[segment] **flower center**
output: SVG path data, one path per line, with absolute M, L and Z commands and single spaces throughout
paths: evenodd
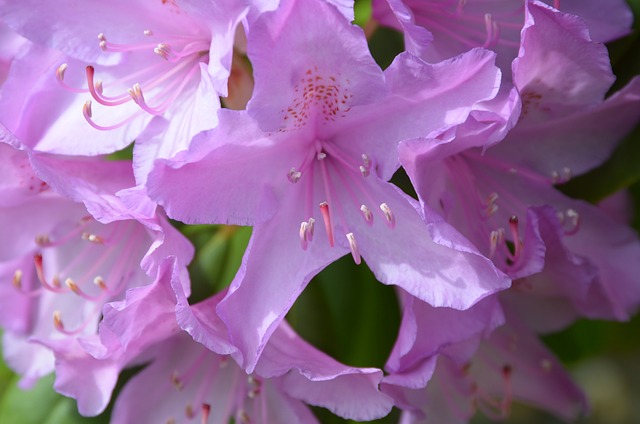
M 520 219 L 526 216 L 528 204 L 542 204 L 546 203 L 533 199 L 520 199 L 518 194 L 503 186 L 503 181 L 519 178 L 529 182 L 548 186 L 549 190 L 553 190 L 552 185 L 560 180 L 567 181 L 571 175 L 569 168 L 552 172 L 549 178 L 523 168 L 515 168 L 498 158 L 486 154 L 482 155 L 470 150 L 462 154 L 451 157 L 446 160 L 446 166 L 460 204 L 467 204 L 471 203 L 471 207 L 457 207 L 445 196 L 441 197 L 441 204 L 445 216 L 457 213 L 467 227 L 466 236 L 477 240 L 488 239 L 488 257 L 499 263 L 503 263 L 507 269 L 513 270 L 520 266 L 524 243 L 521 238 Z M 580 227 L 580 215 L 573 209 L 557 210 L 558 221 L 566 236 L 576 234 Z
M 88 123 L 98 130 L 107 131 L 124 126 L 145 113 L 153 115 L 161 115 L 168 111 L 178 98 L 186 92 L 195 89 L 198 80 L 201 61 L 207 64 L 210 45 L 210 35 L 201 31 L 192 35 L 156 33 L 146 29 L 143 34 L 154 41 L 126 44 L 111 43 L 103 33 L 98 34 L 99 46 L 104 51 L 128 54 L 123 64 L 105 70 L 113 74 L 111 80 L 107 83 L 97 79 L 95 68 L 90 65 L 86 67 L 86 75 L 87 89 L 81 89 L 70 86 L 64 82 L 65 73 L 68 67 L 66 63 L 59 66 L 56 72 L 57 80 L 67 90 L 78 93 L 89 93 L 93 98 L 84 103 L 83 114 Z M 99 125 L 93 119 L 93 101 L 108 108 L 120 107 L 133 103 L 139 107 L 131 110 L 125 118 L 111 125 Z
M 355 214 L 359 214 L 369 227 L 373 225 L 374 214 L 369 206 L 377 203 L 375 194 L 366 181 L 370 174 L 374 164 L 367 154 L 362 153 L 357 161 L 353 159 L 332 142 L 316 139 L 313 143 L 302 163 L 298 168 L 292 167 L 287 174 L 288 182 L 306 184 L 303 189 L 307 194 L 307 203 L 305 214 L 309 219 L 301 222 L 299 232 L 301 248 L 305 251 L 314 237 L 314 228 L 317 216 L 312 205 L 317 202 L 330 247 L 334 247 L 336 229 L 339 225 L 343 231 L 355 262 L 360 265 L 361 258 L 356 239 L 349 218 Z M 395 225 L 395 216 L 387 203 L 381 202 L 379 206 L 379 212 L 386 225 L 392 229 Z
M 435 1 L 417 2 L 411 6 L 417 23 L 432 31 L 440 33 L 445 36 L 453 39 L 470 48 L 479 47 L 490 48 L 499 45 L 519 48 L 519 34 L 523 24 L 523 6 L 518 6 L 502 11 L 487 12 L 483 5 L 467 5 L 467 0 L 446 0 L 444 1 Z
M 26 288 L 23 279 L 23 271 L 19 269 L 14 272 L 13 284 L 22 294 L 31 297 L 48 297 L 55 308 L 53 315 L 54 326 L 60 332 L 67 335 L 77 335 L 98 322 L 102 306 L 109 301 L 119 298 L 125 289 L 143 284 L 147 280 L 141 270 L 139 264 L 149 243 L 149 237 L 144 229 L 137 223 L 124 221 L 103 225 L 89 217 L 84 217 L 78 223 L 55 234 L 42 234 L 35 237 L 39 249 L 34 255 L 35 270 L 39 286 L 29 281 Z M 63 311 L 67 320 L 74 322 L 74 328 L 70 330 L 62 321 Z
M 174 352 L 180 355 L 184 370 L 174 369 L 169 376 L 170 385 L 177 391 L 176 395 L 188 400 L 184 409 L 184 414 L 187 419 L 191 420 L 200 415 L 201 423 L 206 424 L 212 407 L 217 412 L 217 416 L 227 419 L 232 419 L 238 423 L 267 422 L 266 398 L 263 394 L 263 384 L 262 380 L 252 375 L 247 375 L 228 356 L 218 355 L 201 346 L 197 346 L 197 350 L 192 350 L 189 360 L 185 361 L 184 349 L 178 349 Z M 171 417 L 166 423 L 176 423 L 175 418 Z M 184 342 L 194 344 L 191 339 Z

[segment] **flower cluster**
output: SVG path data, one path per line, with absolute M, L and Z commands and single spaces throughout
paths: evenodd
M 606 209 L 564 195 L 557 186 L 604 163 L 621 139 L 640 122 L 640 77 L 608 96 L 614 78 L 604 44 L 629 32 L 632 15 L 624 0 L 611 0 L 602 14 L 597 0 L 374 0 L 367 35 L 374 31 L 373 21 L 401 31 L 407 48 L 384 70 L 371 57 L 365 31 L 353 24 L 354 4 L 347 0 L 232 0 L 82 1 L 0 0 L 0 223 L 0 321 L 5 359 L 25 389 L 54 371 L 56 391 L 75 399 L 81 415 L 99 415 L 114 400 L 111 418 L 114 423 L 317 423 L 310 406 L 321 406 L 348 420 L 374 420 L 398 407 L 404 423 L 467 423 L 479 409 L 490 417 L 506 417 L 513 399 L 534 404 L 570 421 L 587 410 L 585 396 L 537 336 L 564 328 L 579 318 L 625 320 L 640 306 L 640 242 L 635 232 Z M 394 286 L 402 316 L 397 337 L 383 369 L 345 365 L 301 338 L 285 318 L 314 276 L 344 255 L 370 269 L 381 284 Z M 188 265 L 198 253 L 186 236 L 193 223 L 253 227 L 240 267 L 228 286 L 204 296 Z M 122 370 L 141 367 L 121 390 L 114 391 Z M 404 190 L 390 180 L 400 172 L 409 176 Z

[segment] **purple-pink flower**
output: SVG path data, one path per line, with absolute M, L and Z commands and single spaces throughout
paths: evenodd
M 218 127 L 195 138 L 188 151 L 171 160 L 157 161 L 148 183 L 149 194 L 167 209 L 170 216 L 188 223 L 217 223 L 254 225 L 253 235 L 239 272 L 217 310 L 228 327 L 233 342 L 241 349 L 245 368 L 251 371 L 267 340 L 312 276 L 337 258 L 349 252 L 357 264 L 364 259 L 382 283 L 398 285 L 430 304 L 465 309 L 492 292 L 507 287 L 510 282 L 446 223 L 425 223 L 414 201 L 387 182 L 398 166 L 396 147 L 401 140 L 449 128 L 464 121 L 476 102 L 491 99 L 496 93 L 500 75 L 493 63 L 493 54 L 479 50 L 438 65 L 429 65 L 410 55 L 401 55 L 384 74 L 372 60 L 360 29 L 347 24 L 336 11 L 320 2 L 296 1 L 256 22 L 248 38 L 249 52 L 255 71 L 255 91 L 246 111 L 220 111 Z M 324 44 L 309 52 L 308 42 L 322 34 Z M 273 50 L 278 48 L 279 64 L 272 61 Z

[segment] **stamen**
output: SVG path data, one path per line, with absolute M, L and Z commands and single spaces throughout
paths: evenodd
M 91 100 L 87 100 L 84 105 L 83 108 L 83 113 L 85 117 L 89 122 L 92 117 L 92 102 Z
M 56 70 L 56 76 L 58 80 L 62 82 L 64 79 L 64 75 L 66 70 L 68 66 L 66 63 L 62 63 Z
M 181 380 L 177 371 L 174 371 L 171 375 L 171 383 L 177 388 L 175 389 L 181 390 L 183 389 L 183 385 Z
M 242 424 L 249 424 L 251 420 L 250 417 L 247 412 L 243 410 L 239 410 L 237 414 L 238 414 L 238 421 Z
M 162 57 L 166 60 L 169 60 L 169 58 L 171 54 L 171 47 L 168 45 L 164 43 L 159 43 L 154 49 L 154 53 Z
M 88 85 L 88 89 L 94 99 L 99 103 L 105 106 L 116 106 L 121 105 L 129 101 L 129 97 L 125 96 L 113 97 L 108 98 L 102 95 L 103 87 L 101 82 L 94 82 L 95 74 L 95 68 L 89 64 L 86 68 L 86 76 Z
M 151 30 L 147 29 L 143 31 L 143 34 L 146 36 L 152 36 L 153 34 L 153 32 Z
M 253 399 L 259 395 L 261 391 L 261 381 L 257 379 L 254 376 L 250 375 L 248 377 L 248 382 L 250 389 L 248 393 L 247 394 L 248 398 Z
M 364 165 L 359 166 L 359 169 L 364 178 L 370 175 L 371 161 L 369 157 L 365 154 L 362 154 L 362 159 L 364 163 Z
M 310 218 L 308 221 L 306 238 L 308 242 L 311 242 L 313 240 L 314 232 L 314 228 L 315 220 L 314 218 Z
M 188 404 L 185 409 L 185 414 L 187 418 L 188 419 L 190 420 L 194 418 L 195 416 L 195 414 L 193 410 L 193 406 L 190 404 Z
M 573 235 L 577 233 L 579 229 L 580 225 L 580 215 L 576 211 L 572 209 L 568 209 L 565 213 L 565 221 L 568 221 L 568 227 L 565 231 L 565 235 Z
M 12 283 L 17 289 L 21 289 L 22 287 L 22 282 L 23 272 L 19 269 L 15 271 L 13 276 Z
M 308 230 L 308 222 L 304 221 L 303 221 L 300 226 L 299 234 L 300 238 L 301 248 L 304 250 L 306 250 L 308 246 L 307 232 Z
M 53 314 L 53 318 L 54 326 L 59 331 L 63 332 L 65 331 L 63 323 L 61 319 L 61 313 L 59 310 L 55 310 Z
M 494 39 L 494 22 L 490 13 L 486 13 L 484 16 L 485 20 L 486 36 L 485 41 L 482 47 L 487 48 L 491 46 Z
M 571 169 L 567 167 L 563 167 L 559 172 L 555 170 L 551 172 L 551 177 L 553 185 L 554 184 L 560 184 L 568 182 L 573 176 L 572 170 Z
M 323 202 L 319 204 L 320 210 L 323 217 L 324 222 L 327 233 L 330 246 L 333 247 L 334 245 L 334 237 L 333 230 L 330 213 L 329 206 L 327 202 Z
M 358 248 L 357 245 L 355 237 L 353 233 L 347 233 L 346 236 L 350 247 L 351 253 L 355 263 L 358 265 L 361 263 L 361 256 Z
M 386 203 L 382 203 L 381 205 L 380 203 L 380 208 L 385 218 L 387 225 L 392 229 L 394 228 L 396 223 L 395 220 L 394 214 L 392 212 L 390 208 Z
M 108 131 L 119 128 L 127 124 L 135 119 L 143 113 L 142 110 L 130 116 L 126 119 L 116 124 L 109 126 L 102 126 L 95 123 L 92 119 L 92 100 L 87 100 L 83 107 L 83 114 L 85 118 L 90 125 L 96 129 L 103 131 Z
M 108 288 L 105 282 L 101 276 L 96 276 L 93 281 L 95 285 L 104 291 L 108 291 Z
M 122 52 L 128 52 L 132 51 L 148 49 L 152 48 L 156 44 L 135 44 L 131 45 L 119 44 L 113 43 L 108 41 L 104 33 L 100 33 L 97 37 L 99 41 L 99 46 L 103 51 Z M 142 32 L 146 35 L 146 32 Z
M 373 226 L 373 214 L 367 206 L 363 204 L 362 206 L 361 204 L 360 210 L 365 221 L 369 226 Z
M 489 258 L 493 258 L 495 254 L 498 245 L 501 245 L 504 241 L 504 233 L 505 233 L 503 228 L 501 228 L 490 232 L 490 249 Z
M 97 244 L 104 244 L 104 239 L 101 237 L 97 235 L 84 232 L 83 232 L 81 236 L 82 240 L 88 241 Z
M 73 87 L 65 83 L 64 80 L 65 73 L 68 66 L 65 62 L 56 69 L 56 78 L 58 82 L 65 90 L 76 93 L 86 93 L 89 91 L 86 89 L 81 89 Z
M 487 218 L 491 217 L 491 216 L 497 212 L 499 208 L 496 202 L 498 198 L 498 194 L 495 192 L 493 192 L 487 197 L 484 210 L 484 217 Z
M 43 263 L 43 258 L 41 253 L 35 253 L 34 256 L 34 262 L 37 276 L 39 280 L 43 287 L 50 291 L 59 293 L 62 292 L 61 287 L 58 276 L 54 276 L 51 285 L 47 282 L 44 274 Z
M 89 324 L 94 322 L 96 315 L 100 308 L 94 308 L 91 314 L 74 330 L 67 330 L 63 324 L 61 317 L 61 313 L 58 309 L 54 313 L 54 325 L 57 330 L 62 333 L 69 336 L 75 336 L 81 333 Z
M 287 175 L 288 180 L 292 183 L 297 183 L 300 179 L 302 175 L 302 173 L 301 172 L 296 170 L 293 166 L 289 171 Z
M 320 160 L 324 160 L 327 156 L 327 154 L 321 151 L 317 153 L 317 159 Z
M 103 298 L 100 296 L 92 296 L 87 294 L 79 288 L 79 287 L 71 278 L 67 278 L 65 281 L 65 285 L 73 292 L 77 295 L 87 300 L 92 301 L 97 301 Z

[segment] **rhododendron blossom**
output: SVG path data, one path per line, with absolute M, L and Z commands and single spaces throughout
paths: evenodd
M 630 0 L 516 0 L 54 0 L 0 0 L 0 292 L 1 374 L 14 373 L 18 388 L 0 383 L 0 420 L 85 422 L 80 415 L 118 423 L 332 423 L 331 413 L 345 420 L 438 424 L 466 424 L 482 413 L 488 420 L 521 419 L 519 401 L 571 422 L 586 414 L 637 413 L 618 393 L 627 371 L 606 382 L 618 405 L 589 404 L 593 383 L 563 366 L 565 359 L 589 374 L 594 364 L 580 359 L 596 342 L 613 370 L 621 363 L 617 342 L 627 351 L 640 347 L 627 326 L 610 332 L 614 323 L 588 324 L 588 319 L 626 321 L 640 309 L 640 239 L 628 221 L 640 222 L 630 207 L 639 203 L 637 159 L 640 112 L 640 85 L 634 52 L 638 42 Z M 60 403 L 46 391 L 52 380 L 55 392 L 72 399 Z M 15 399 L 36 384 L 23 402 Z M 602 45 L 632 32 L 633 37 Z
M 382 283 L 397 285 L 433 305 L 466 308 L 493 291 L 506 287 L 509 282 L 446 223 L 425 225 L 413 201 L 386 182 L 397 167 L 396 144 L 404 138 L 445 129 L 463 121 L 475 102 L 493 98 L 500 75 L 492 64 L 492 55 L 478 50 L 450 62 L 431 66 L 409 55 L 400 56 L 384 75 L 369 56 L 360 30 L 349 26 L 331 9 L 317 2 L 295 2 L 287 17 L 275 12 L 255 24 L 249 38 L 249 55 L 255 67 L 255 93 L 245 112 L 220 111 L 218 128 L 196 137 L 189 151 L 173 160 L 159 161 L 149 180 L 149 194 L 167 208 L 169 216 L 188 222 L 255 224 L 254 232 L 241 269 L 218 309 L 231 333 L 232 340 L 241 347 L 246 368 L 251 371 L 267 339 L 311 277 L 329 263 L 349 251 L 357 264 L 364 258 Z M 328 23 L 342 28 L 342 36 L 328 38 L 322 50 L 306 51 L 305 39 L 317 32 L 325 33 Z M 283 63 L 294 65 L 287 69 L 271 66 L 271 48 L 282 48 Z M 322 21 L 311 20 L 304 12 L 312 6 Z M 183 184 L 186 180 L 193 182 L 188 190 Z M 256 171 L 262 171 L 258 181 Z

